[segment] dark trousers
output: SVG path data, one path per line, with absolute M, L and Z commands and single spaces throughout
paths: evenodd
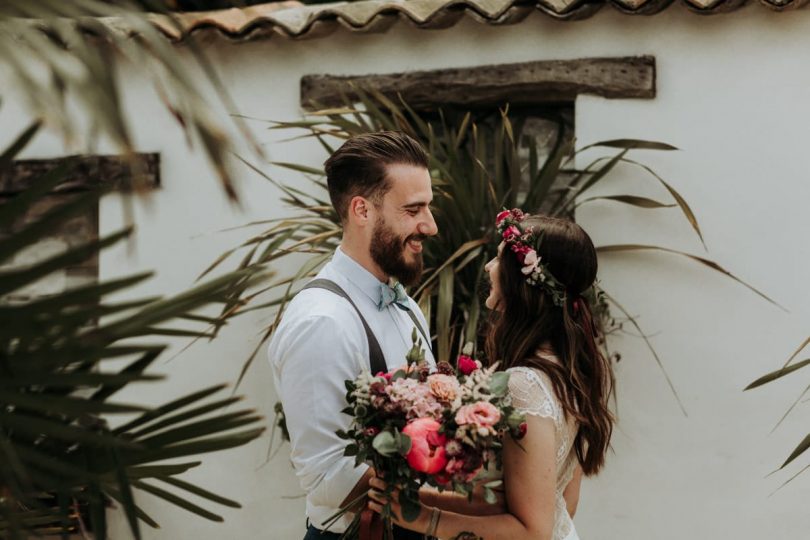
M 326 531 L 321 531 L 309 524 L 304 540 L 338 540 L 342 534 Z M 425 539 L 424 535 L 405 529 L 395 526 L 394 529 L 394 540 L 423 540 Z

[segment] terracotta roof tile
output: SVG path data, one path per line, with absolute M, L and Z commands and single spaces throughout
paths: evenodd
M 369 0 L 310 5 L 306 5 L 294 0 L 287 0 L 242 8 L 182 14 L 178 15 L 180 27 L 161 16 L 152 17 L 154 24 L 173 41 L 181 41 L 190 35 L 219 34 L 235 41 L 242 41 L 266 38 L 276 35 L 291 38 L 314 38 L 329 34 L 341 26 L 353 32 L 371 33 L 387 31 L 394 23 L 404 20 L 422 29 L 439 29 L 453 26 L 466 15 L 488 25 L 505 25 L 519 22 L 536 9 L 552 17 L 565 20 L 587 18 L 606 5 L 626 14 L 647 15 L 657 13 L 672 4 L 674 0 Z M 680 0 L 689 10 L 703 14 L 716 14 L 731 11 L 744 5 L 747 0 Z M 760 4 L 774 11 L 783 11 L 803 7 L 809 0 L 759 0 Z

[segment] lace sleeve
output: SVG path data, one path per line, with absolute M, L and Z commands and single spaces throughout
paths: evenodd
M 507 370 L 510 375 L 508 387 L 512 404 L 516 409 L 525 414 L 554 419 L 557 423 L 560 419 L 560 411 L 559 406 L 551 391 L 547 382 L 533 369 L 525 367 L 518 367 Z

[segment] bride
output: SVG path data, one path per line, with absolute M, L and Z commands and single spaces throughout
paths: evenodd
M 527 415 L 527 433 L 520 443 L 504 438 L 503 471 L 505 507 L 490 506 L 488 513 L 483 505 L 452 493 L 427 492 L 421 495 L 423 510 L 414 522 L 397 520 L 399 526 L 440 538 L 579 540 L 572 519 L 577 506 L 581 476 L 597 474 L 604 464 L 614 421 L 606 405 L 613 381 L 609 363 L 598 349 L 592 311 L 581 295 L 593 286 L 597 270 L 596 252 L 589 237 L 580 226 L 568 220 L 523 214 L 520 210 L 502 211 L 495 220 L 501 239 L 497 256 L 486 265 L 492 286 L 486 305 L 493 313 L 486 343 L 487 355 L 510 373 L 509 390 L 513 406 Z M 374 478 L 368 507 L 379 513 L 386 502 L 384 481 Z M 396 517 L 400 515 L 396 490 L 389 501 Z

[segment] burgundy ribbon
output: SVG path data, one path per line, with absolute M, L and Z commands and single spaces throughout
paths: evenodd
M 366 508 L 361 511 L 359 534 L 359 540 L 382 540 L 383 534 L 383 521 L 380 515 L 373 511 L 367 508 Z

